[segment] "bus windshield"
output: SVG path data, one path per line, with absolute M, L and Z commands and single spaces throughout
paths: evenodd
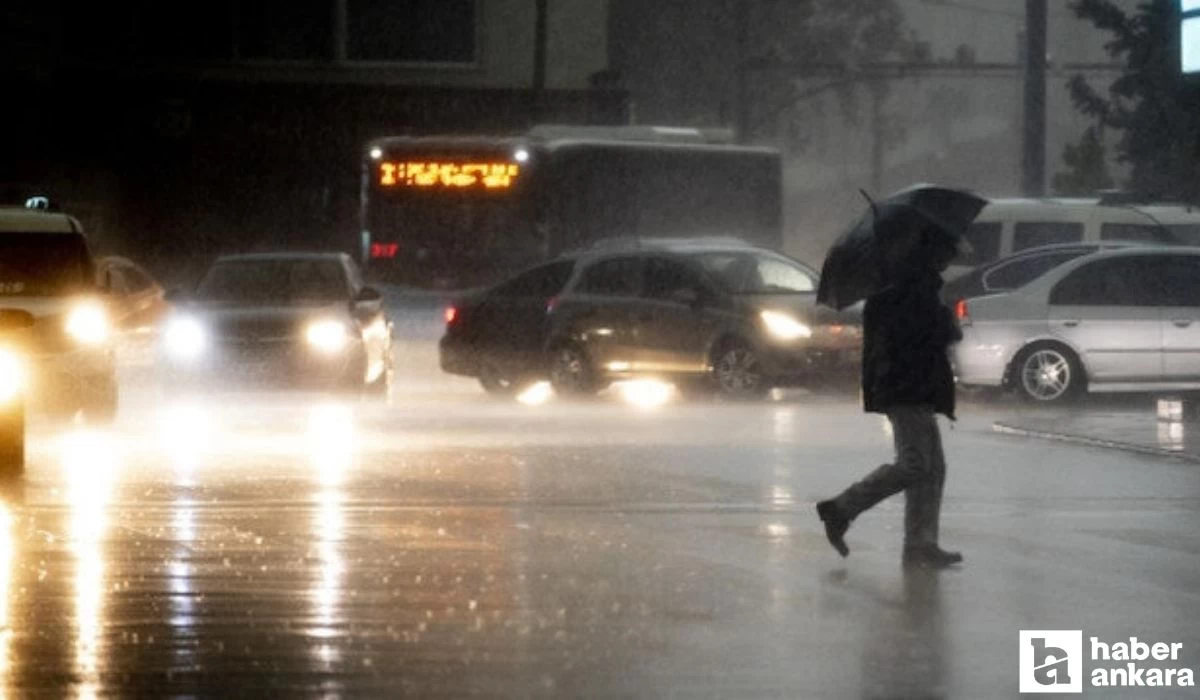
M 530 224 L 521 215 L 520 200 L 511 193 L 500 195 L 458 192 L 396 192 L 381 196 L 373 206 L 368 224 L 374 242 L 397 245 L 388 270 L 393 281 L 428 286 L 439 286 L 460 280 L 468 283 L 493 278 L 514 267 L 526 265 L 539 259 L 542 246 Z M 379 274 L 381 264 L 372 266 Z

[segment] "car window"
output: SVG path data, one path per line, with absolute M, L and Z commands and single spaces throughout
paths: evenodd
M 1200 307 L 1200 257 L 1194 256 L 1169 256 L 1162 259 L 1162 284 L 1164 292 L 1164 306 L 1183 307 Z
M 1016 252 L 1025 249 L 1047 245 L 1080 242 L 1083 238 L 1084 228 L 1082 223 L 1068 222 L 1020 222 L 1014 225 L 1014 231 L 1012 251 Z
M 751 252 L 733 251 L 696 253 L 691 256 L 730 292 L 736 294 L 777 294 L 810 293 L 816 290 L 816 277 L 806 269 L 784 258 Z
M 647 263 L 646 268 L 644 296 L 653 299 L 663 300 L 670 299 L 677 291 L 687 289 L 695 290 L 698 294 L 702 294 L 707 288 L 703 278 L 693 270 L 677 261 L 660 258 L 651 258 Z
M 124 279 L 126 290 L 130 293 L 141 293 L 153 287 L 155 283 L 153 279 L 145 272 L 136 266 L 130 265 L 121 265 L 115 268 Z
M 1093 251 L 1081 250 L 1077 251 L 1068 251 L 1027 256 L 995 267 L 986 273 L 983 278 L 984 289 L 988 291 L 1008 291 L 1021 287 L 1062 264 Z
M 1175 241 L 1187 245 L 1200 245 L 1200 224 L 1175 224 L 1166 226 Z
M 1000 256 L 1001 226 L 1000 222 L 976 222 L 969 227 L 965 237 L 967 246 L 957 259 L 954 264 L 975 266 L 993 260 Z
M 115 265 L 109 265 L 104 267 L 101 273 L 101 281 L 103 288 L 116 295 L 122 296 L 131 292 L 125 276 L 119 266 Z
M 533 298 L 546 299 L 558 295 L 569 280 L 574 270 L 574 263 L 570 261 L 562 261 L 543 266 L 524 272 L 494 288 L 490 295 L 507 298 Z
M 586 271 L 580 287 L 582 293 L 604 296 L 634 297 L 638 295 L 641 285 L 642 259 L 634 257 L 626 257 L 604 260 L 596 263 Z
M 347 301 L 350 297 L 349 288 L 342 265 L 337 260 L 231 260 L 215 264 L 201 281 L 196 293 L 197 299 L 222 303 L 291 303 Z
M 1057 284 L 1050 294 L 1050 304 L 1055 305 L 1096 306 L 1158 306 L 1163 301 L 1159 285 L 1161 270 L 1154 260 L 1144 255 L 1100 260 L 1085 265 L 1073 271 Z
M 1160 226 L 1151 224 L 1105 223 L 1101 225 L 1101 240 L 1149 242 L 1171 242 L 1173 238 L 1170 233 Z

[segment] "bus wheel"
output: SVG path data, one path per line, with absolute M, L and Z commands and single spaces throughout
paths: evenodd
M 599 388 L 595 372 L 587 355 L 582 349 L 574 345 L 563 345 L 552 351 L 550 375 L 550 381 L 556 393 L 565 396 L 585 396 L 595 394 Z

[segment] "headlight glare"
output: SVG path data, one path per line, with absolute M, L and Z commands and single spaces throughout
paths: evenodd
M 18 396 L 24 388 L 26 375 L 24 364 L 18 354 L 8 349 L 0 349 L 0 402 L 8 403 Z
M 764 310 L 759 314 L 767 330 L 772 336 L 781 340 L 793 340 L 811 337 L 812 331 L 808 326 L 798 321 L 790 315 L 779 311 Z
M 108 341 L 111 331 L 108 318 L 105 309 L 98 303 L 83 303 L 71 309 L 66 318 L 65 329 L 68 335 L 77 341 L 89 345 L 98 345 Z
M 348 342 L 348 332 L 345 324 L 339 321 L 325 320 L 327 321 L 316 321 L 309 325 L 306 331 L 306 338 L 310 346 L 321 352 L 331 354 L 339 352 L 344 349 Z
M 203 354 L 207 346 L 207 334 L 204 328 L 197 320 L 189 318 L 177 318 L 170 321 L 166 328 L 164 336 L 164 347 L 169 356 L 178 360 L 193 360 Z

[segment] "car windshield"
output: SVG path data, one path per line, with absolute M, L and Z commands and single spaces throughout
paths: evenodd
M 0 294 L 7 296 L 57 296 L 71 294 L 90 286 L 93 281 L 86 244 L 82 236 L 76 234 L 6 233 L 0 235 Z
M 272 303 L 287 304 L 324 303 L 349 300 L 349 287 L 345 279 L 342 266 L 335 260 L 238 260 L 217 263 L 203 279 L 198 287 L 196 297 L 202 301 L 236 304 Z
M 797 294 L 814 292 L 816 286 L 814 276 L 798 264 L 781 257 L 752 252 L 734 251 L 719 251 L 693 254 L 692 258 L 698 262 L 731 293 L 751 295 L 758 294 Z

